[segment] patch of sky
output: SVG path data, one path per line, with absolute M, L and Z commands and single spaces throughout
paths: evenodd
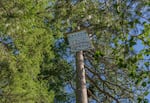
M 71 4 L 74 5 L 80 0 L 71 0 Z
M 0 43 L 1 43 L 7 46 L 7 48 L 12 50 L 12 52 L 14 55 L 18 55 L 20 53 L 18 49 L 16 47 L 12 38 L 13 37 L 7 36 L 1 36 L 0 39 Z
M 102 80 L 106 80 L 106 76 L 104 74 L 100 76 Z
M 140 51 L 144 49 L 144 45 L 143 45 L 141 40 L 137 40 L 136 45 L 133 47 L 136 52 L 139 53 Z
M 69 27 L 66 29 L 66 33 L 68 33 L 72 31 L 72 27 Z
M 144 98 L 147 99 L 148 99 L 150 103 L 150 94 L 149 94 Z M 150 84 L 149 87 L 150 89 Z M 150 91 L 149 90 L 149 92 L 150 92 Z
M 143 8 L 142 9 L 141 11 L 142 15 L 140 19 L 140 21 L 148 23 L 150 23 L 150 7 L 147 6 Z
M 85 21 L 83 25 L 86 27 L 90 26 L 90 22 L 86 21 Z
M 99 2 L 104 3 L 105 3 L 106 0 L 98 0 Z
M 2 40 L 4 39 L 0 38 L 0 42 L 2 42 Z
M 65 86 L 65 89 L 67 93 L 72 94 L 74 91 L 73 86 L 72 88 L 70 84 L 69 84 Z
M 89 99 L 89 103 L 98 103 L 96 101 L 91 99 L 90 101 Z
M 13 52 L 14 55 L 16 55 L 20 54 L 19 50 L 15 49 Z
M 55 0 L 51 0 L 48 4 L 48 6 L 53 7 L 55 3 Z
M 63 50 L 59 51 L 58 51 L 59 55 L 60 55 L 64 58 L 63 59 L 67 60 L 68 63 L 72 62 L 73 60 L 74 62 L 74 54 L 72 54 L 70 49 L 68 45 L 67 45 L 64 47 L 62 46 L 65 45 L 65 40 L 62 38 L 61 38 L 57 40 L 55 44 L 56 48 L 61 48 L 59 50 L 62 49 L 63 49 Z M 65 51 L 63 51 L 64 50 L 63 47 L 64 49 L 65 47 Z M 62 52 L 64 53 L 62 56 Z
M 143 29 L 144 29 L 143 25 L 139 24 L 137 24 L 136 23 L 135 28 L 130 29 L 129 35 L 130 34 L 132 36 L 137 36 L 142 33 Z

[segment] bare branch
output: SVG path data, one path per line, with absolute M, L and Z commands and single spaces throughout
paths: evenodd
M 98 77 L 98 79 L 103 82 L 109 89 L 114 90 L 113 88 L 111 88 L 109 85 L 112 85 L 119 88 L 123 91 L 125 90 L 126 91 L 130 93 L 132 93 L 133 92 L 128 90 L 129 90 L 123 87 L 121 87 L 120 85 L 117 84 L 114 84 L 114 83 L 102 79 L 102 78 L 101 79 L 98 73 L 95 72 L 95 71 L 93 71 L 94 69 L 90 69 L 88 66 L 85 65 L 85 67 L 89 71 Z M 110 84 L 108 85 L 108 84 Z
M 92 96 L 93 100 L 94 99 L 99 103 L 101 103 L 93 93 L 88 89 L 87 88 L 87 93 Z
M 92 86 L 94 86 L 102 93 L 108 96 L 114 100 L 118 103 L 119 103 L 118 99 L 113 96 L 107 92 L 99 88 L 97 84 L 96 86 L 96 83 L 86 74 L 87 79 L 94 85 Z

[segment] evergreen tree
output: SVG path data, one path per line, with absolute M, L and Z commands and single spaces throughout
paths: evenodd
M 39 67 L 43 64 L 44 60 L 44 55 L 46 54 L 49 58 L 50 59 L 54 58 L 54 54 L 51 47 L 54 43 L 55 39 L 52 34 L 52 32 L 46 24 L 47 23 L 45 18 L 51 18 L 51 14 L 49 14 L 45 12 L 45 8 L 49 5 L 49 1 L 47 0 L 40 1 L 24 0 L 12 0 L 4 1 L 6 0 L 1 0 L 0 3 L 0 16 L 1 20 L 0 21 L 1 43 L 0 56 L 1 56 L 0 61 L 0 70 L 1 68 L 0 75 L 1 79 L 0 86 L 1 93 L 0 97 L 0 101 L 3 103 L 52 103 L 54 98 L 54 92 L 51 90 L 48 91 L 47 84 L 47 82 L 38 80 L 38 74 L 40 73 L 41 67 Z M 52 68 L 53 63 L 50 63 L 50 64 Z M 42 14 L 39 13 L 42 12 Z
M 147 102 L 147 100 L 143 100 L 144 96 L 150 94 L 147 88 L 149 85 L 149 49 L 150 43 L 149 36 L 150 32 L 149 21 L 149 17 L 145 15 L 149 8 L 150 0 L 124 0 L 126 1 L 112 0 L 49 0 L 0 0 L 0 52 L 0 98 L 0 102 L 13 103 L 52 103 L 55 95 L 55 101 L 70 102 L 64 89 L 65 86 L 69 84 L 74 88 L 74 63 L 67 61 L 71 54 L 67 42 L 62 39 L 63 37 L 66 41 L 66 34 L 70 32 L 74 32 L 79 30 L 86 29 L 88 32 L 93 44 L 94 48 L 93 50 L 84 51 L 86 73 L 88 93 L 89 99 L 99 102 L 110 102 L 114 101 L 118 102 L 122 99 L 127 99 L 131 101 L 141 102 L 143 101 Z M 143 48 L 137 52 L 135 48 L 139 42 L 142 43 Z M 144 28 L 142 32 L 138 32 L 140 26 Z M 137 91 L 141 91 L 139 95 Z
M 101 1 L 97 0 L 91 1 L 93 0 L 75 0 L 71 1 L 65 0 L 58 0 L 55 5 L 53 10 L 49 9 L 54 15 L 54 20 L 51 21 L 50 27 L 52 27 L 52 30 L 58 31 L 66 33 L 75 32 L 79 30 L 86 29 L 90 35 L 95 49 L 84 52 L 85 58 L 85 65 L 87 73 L 86 75 L 88 80 L 87 86 L 88 88 L 88 94 L 90 94 L 90 97 L 98 102 L 110 102 L 114 101 L 118 102 L 122 99 L 124 99 L 132 101 L 141 102 L 145 95 L 149 93 L 148 89 L 149 69 L 149 35 L 149 30 L 146 28 L 150 28 L 148 23 L 150 18 L 143 13 L 148 11 L 149 0 L 139 1 L 140 0 L 134 1 L 130 0 L 122 1 L 114 0 L 116 1 L 109 0 L 105 0 Z M 135 48 L 140 41 L 144 48 L 138 52 Z M 142 32 L 138 31 L 140 26 L 145 26 L 145 30 L 141 30 Z M 141 91 L 139 95 L 137 91 Z M 91 91 L 91 86 L 93 88 Z M 145 102 L 148 100 L 144 100 Z

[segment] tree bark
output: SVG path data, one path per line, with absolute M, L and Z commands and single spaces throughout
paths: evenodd
M 87 94 L 86 82 L 85 75 L 84 60 L 83 56 L 83 52 L 81 51 L 80 51 L 76 53 L 76 103 L 88 103 Z

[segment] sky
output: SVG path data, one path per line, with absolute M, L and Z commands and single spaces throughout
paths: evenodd
M 135 31 L 137 35 L 141 33 L 144 27 L 141 25 L 136 25 L 137 29 L 132 29 L 130 32 L 130 34 L 135 34 Z M 137 52 L 141 52 L 139 51 L 142 50 L 144 47 L 141 41 L 138 40 L 137 43 L 138 44 L 134 46 L 134 48 Z M 147 12 L 147 9 L 149 8 L 144 8 L 142 12 L 144 17 L 150 17 L 150 12 Z M 72 90 L 70 86 L 66 86 L 66 90 L 69 94 L 70 92 L 71 94 Z M 149 21 L 148 21 L 144 18 L 140 18 L 141 23 L 142 22 L 145 22 L 150 23 Z M 10 43 L 13 41 L 10 39 L 9 39 L 5 42 Z M 71 61 L 73 57 L 73 56 L 69 58 L 66 58 L 69 60 L 67 61 Z M 149 95 L 145 97 L 145 98 L 149 99 L 150 102 L 150 94 Z M 1 37 L 0 39 L 0 43 L 2 41 Z M 96 102 L 92 102 L 90 103 L 94 103 Z

